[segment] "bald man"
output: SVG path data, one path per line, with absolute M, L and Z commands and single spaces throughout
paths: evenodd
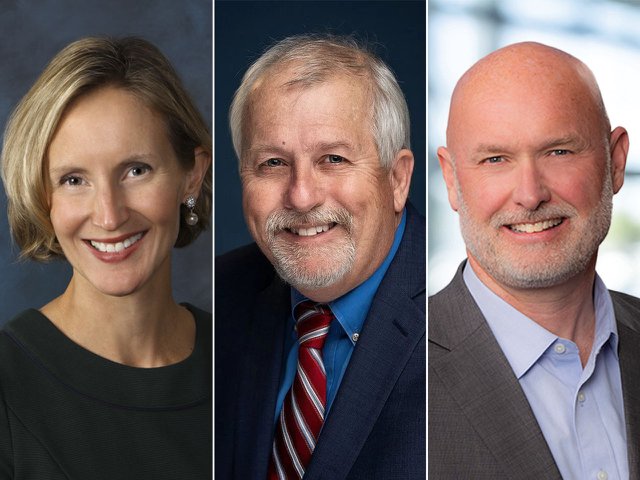
M 458 213 L 468 256 L 449 285 L 429 299 L 429 478 L 473 479 L 506 478 L 622 479 L 639 477 L 640 403 L 640 299 L 607 290 L 595 270 L 598 247 L 609 230 L 613 196 L 622 187 L 629 142 L 625 128 L 612 129 L 594 76 L 582 62 L 562 51 L 536 43 L 523 43 L 503 47 L 477 62 L 460 79 L 453 92 L 447 131 L 447 146 L 437 150 L 451 208 Z

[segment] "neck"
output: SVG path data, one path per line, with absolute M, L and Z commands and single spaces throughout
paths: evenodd
M 593 298 L 593 292 L 595 280 L 595 259 L 594 257 L 585 271 L 560 284 L 545 288 L 525 289 L 509 287 L 498 282 L 479 266 L 475 260 L 469 255 L 469 263 L 478 277 L 489 289 L 517 310 L 555 335 L 572 341 L 578 346 L 583 367 L 585 365 L 592 348 L 595 330 L 595 308 Z
M 41 310 L 64 334 L 87 350 L 112 361 L 130 366 L 148 368 L 169 365 L 185 359 L 191 353 L 195 340 L 195 323 L 189 311 L 175 302 L 172 297 L 169 279 L 160 285 L 153 285 L 128 295 L 117 297 L 104 294 L 98 291 L 80 275 L 75 272 L 65 292 L 45 306 Z

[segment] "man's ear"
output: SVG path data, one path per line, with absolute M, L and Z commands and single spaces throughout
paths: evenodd
M 611 172 L 612 184 L 614 193 L 618 193 L 624 182 L 624 175 L 627 157 L 629 149 L 629 139 L 627 131 L 622 127 L 617 127 L 611 132 L 610 139 Z
M 187 174 L 186 184 L 185 186 L 186 194 L 191 194 L 198 198 L 202 184 L 211 164 L 211 156 L 208 151 L 201 147 L 197 147 L 194 151 L 194 164 L 191 170 Z
M 448 194 L 448 199 L 451 207 L 454 211 L 458 211 L 459 206 L 459 202 L 455 179 L 453 160 L 450 153 L 446 147 L 438 147 L 437 154 L 443 177 L 445 182 Z
M 414 166 L 414 157 L 412 152 L 407 149 L 401 149 L 395 157 L 390 173 L 390 177 L 394 198 L 394 208 L 396 213 L 400 213 L 404 209 L 408 195 Z

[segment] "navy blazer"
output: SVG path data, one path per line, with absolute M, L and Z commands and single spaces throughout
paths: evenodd
M 425 415 L 426 373 L 425 337 L 425 275 L 425 221 L 412 206 L 407 205 L 407 223 L 401 244 L 378 289 L 305 475 L 305 480 L 318 479 L 424 479 L 426 475 Z M 265 479 L 272 446 L 276 398 L 286 354 L 284 350 L 285 328 L 290 310 L 290 287 L 282 282 L 256 245 L 252 244 L 216 258 L 215 304 L 215 479 Z

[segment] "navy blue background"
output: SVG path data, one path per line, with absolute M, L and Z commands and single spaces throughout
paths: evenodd
M 408 102 L 411 118 L 411 143 L 416 162 L 410 196 L 412 202 L 420 212 L 425 213 L 426 184 L 426 5 L 426 1 L 215 1 L 215 154 L 214 163 L 215 195 L 215 254 L 220 254 L 252 241 L 244 222 L 241 204 L 241 188 L 228 125 L 228 110 L 232 97 L 249 65 L 269 46 L 278 40 L 294 34 L 330 32 L 336 34 L 353 34 L 371 44 L 377 45 L 376 52 L 394 71 Z
M 10 112 L 31 86 L 51 58 L 68 43 L 85 36 L 96 35 L 134 35 L 143 37 L 155 44 L 173 63 L 208 124 L 211 125 L 212 98 L 212 49 L 211 36 L 212 0 L 32 0 L 28 1 L 2 0 L 0 15 L 0 124 L 3 129 Z M 17 261 L 17 249 L 12 247 L 6 216 L 6 198 L 3 190 L 0 196 L 0 294 L 0 326 L 26 307 L 38 308 L 63 292 L 70 278 L 71 270 L 66 261 L 55 261 L 48 264 Z M 210 231 L 202 235 L 195 243 L 184 249 L 175 249 L 173 256 L 173 285 L 176 300 L 189 302 L 211 312 L 212 282 L 212 235 Z

